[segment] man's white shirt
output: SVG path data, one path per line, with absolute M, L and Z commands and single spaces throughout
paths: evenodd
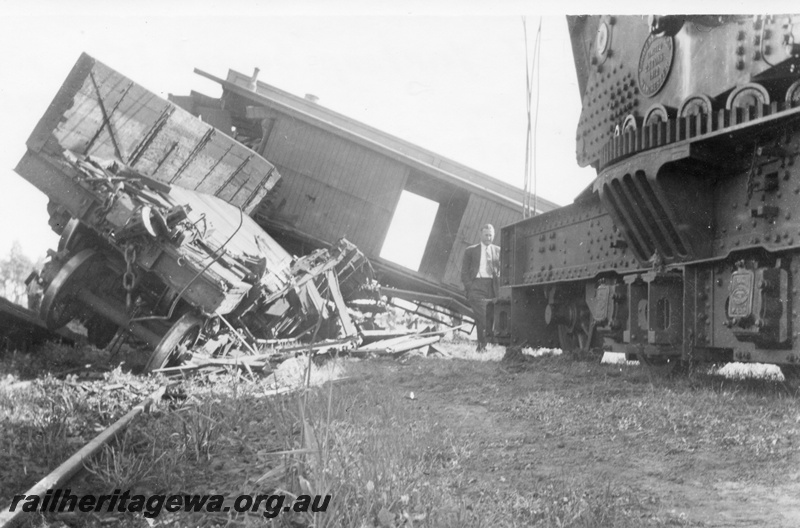
M 480 246 L 481 250 L 480 264 L 478 270 L 477 278 L 493 278 L 490 261 L 490 255 L 491 247 L 490 245 L 486 245 L 481 242 Z

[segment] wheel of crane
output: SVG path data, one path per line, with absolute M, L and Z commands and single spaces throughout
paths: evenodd
M 794 107 L 800 105 L 800 79 L 791 84 L 787 91 L 785 95 L 785 100 L 788 105 Z
M 582 301 L 572 301 L 561 308 L 561 321 L 567 320 L 558 325 L 559 344 L 563 352 L 571 355 L 578 359 L 591 360 L 602 360 L 603 353 L 600 341 L 594 331 L 591 312 L 586 304 Z
M 192 313 L 185 313 L 169 328 L 151 354 L 145 366 L 145 371 L 148 372 L 173 365 L 196 343 L 200 335 L 203 323 L 201 319 Z
M 789 388 L 796 391 L 796 390 L 800 389 L 800 365 L 780 365 L 780 370 L 784 377 L 785 383 Z
M 730 110 L 736 108 L 755 107 L 759 105 L 770 105 L 770 97 L 768 91 L 762 85 L 755 83 L 748 83 L 735 88 L 729 95 L 726 104 L 726 109 Z
M 676 113 L 676 109 L 660 104 L 654 104 L 646 111 L 642 120 L 645 127 L 657 124 L 662 122 L 666 122 L 674 117 Z
M 99 268 L 103 265 L 101 255 L 91 249 L 86 249 L 75 254 L 61 267 L 45 290 L 40 307 L 40 319 L 45 322 L 48 329 L 54 330 L 62 328 L 81 313 L 83 309 L 82 303 L 75 298 L 75 294 L 89 283 L 95 282 Z
M 678 110 L 678 117 L 687 117 L 693 115 L 708 115 L 712 113 L 713 109 L 713 104 L 711 98 L 704 94 L 696 94 L 688 97 L 682 102 Z
M 671 356 L 649 356 L 642 353 L 637 355 L 639 361 L 642 366 L 647 369 L 648 373 L 654 376 L 659 377 L 685 374 L 691 371 L 692 363 L 679 357 Z
M 631 131 L 636 132 L 640 126 L 642 121 L 636 116 L 632 114 L 628 114 L 625 118 L 622 125 L 622 132 L 623 134 L 627 133 Z

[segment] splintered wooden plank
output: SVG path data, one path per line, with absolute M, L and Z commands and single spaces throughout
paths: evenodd
M 342 329 L 342 333 L 346 336 L 357 336 L 358 331 L 350 316 L 339 287 L 338 278 L 334 270 L 328 270 L 325 273 L 330 294 L 336 307 L 340 324 Z
M 59 156 L 63 149 L 104 159 L 117 159 L 144 175 L 160 181 L 217 195 L 245 208 L 248 214 L 255 208 L 280 177 L 272 164 L 243 145 L 177 106 L 160 98 L 124 76 L 83 53 L 28 140 L 28 149 Z

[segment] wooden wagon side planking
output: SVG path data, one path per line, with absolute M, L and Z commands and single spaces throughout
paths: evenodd
M 45 291 L 39 317 L 54 330 L 76 319 L 85 325 L 90 343 L 106 346 L 121 327 L 155 349 L 146 368 L 158 369 L 199 338 L 209 338 L 235 327 L 250 340 L 301 336 L 319 320 L 338 321 L 338 330 L 355 335 L 341 292 L 355 292 L 370 281 L 368 263 L 356 247 L 343 239 L 323 250 L 295 258 L 249 217 L 280 176 L 272 164 L 240 143 L 85 54 L 78 61 L 27 142 L 28 150 L 15 170 L 49 197 L 50 224 L 61 236 L 58 252 L 53 250 L 42 274 Z M 349 284 L 337 283 L 343 275 Z
M 344 235 L 359 247 L 371 261 L 387 293 L 419 303 L 437 304 L 469 315 L 460 280 L 461 257 L 466 246 L 477 243 L 479 227 L 487 223 L 500 227 L 522 218 L 523 190 L 326 108 L 313 98 L 298 97 L 244 74 L 231 70 L 225 80 L 195 69 L 200 75 L 220 84 L 223 90 L 219 100 L 193 91 L 190 96 L 170 96 L 171 100 L 219 129 L 231 134 L 274 163 L 283 178 L 253 212 L 253 216 L 267 231 L 287 248 L 323 247 Z M 399 202 L 405 190 L 437 203 L 438 207 L 418 270 L 409 269 L 380 256 Z M 536 212 L 550 211 L 557 205 L 539 197 Z

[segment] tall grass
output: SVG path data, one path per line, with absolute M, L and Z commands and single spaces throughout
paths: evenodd
M 118 488 L 138 493 L 218 493 L 230 498 L 240 494 L 332 495 L 326 513 L 286 513 L 266 521 L 260 512 L 205 515 L 163 512 L 157 521 L 182 526 L 313 526 L 317 527 L 482 526 L 691 526 L 685 514 L 664 508 L 657 497 L 608 474 L 582 473 L 570 464 L 561 474 L 547 474 L 537 465 L 549 459 L 545 450 L 597 444 L 627 450 L 632 457 L 655 453 L 665 457 L 720 452 L 748 461 L 744 471 L 779 467 L 800 437 L 795 395 L 771 379 L 734 380 L 702 372 L 680 378 L 655 378 L 640 366 L 575 363 L 561 356 L 539 357 L 513 369 L 501 363 L 416 358 L 401 364 L 391 361 L 350 361 L 340 365 L 346 378 L 302 387 L 296 393 L 276 395 L 271 380 L 246 380 L 234 371 L 209 379 L 196 378 L 185 382 L 181 396 L 161 404 L 154 413 L 143 417 L 91 462 L 80 490 L 104 494 Z M 78 448 L 93 431 L 108 424 L 131 405 L 121 398 L 110 401 L 98 382 L 95 394 L 46 375 L 24 390 L 0 392 L 0 407 L 15 434 L 0 434 L 0 459 L 16 468 L 36 454 L 38 477 Z M 25 490 L 26 475 L 15 473 L 0 499 Z M 116 370 L 105 377 L 116 384 L 140 381 Z M 132 526 L 146 526 L 145 520 L 129 515 L 123 519 Z M 501 423 L 508 430 L 486 430 Z M 466 407 L 476 411 L 458 415 Z

